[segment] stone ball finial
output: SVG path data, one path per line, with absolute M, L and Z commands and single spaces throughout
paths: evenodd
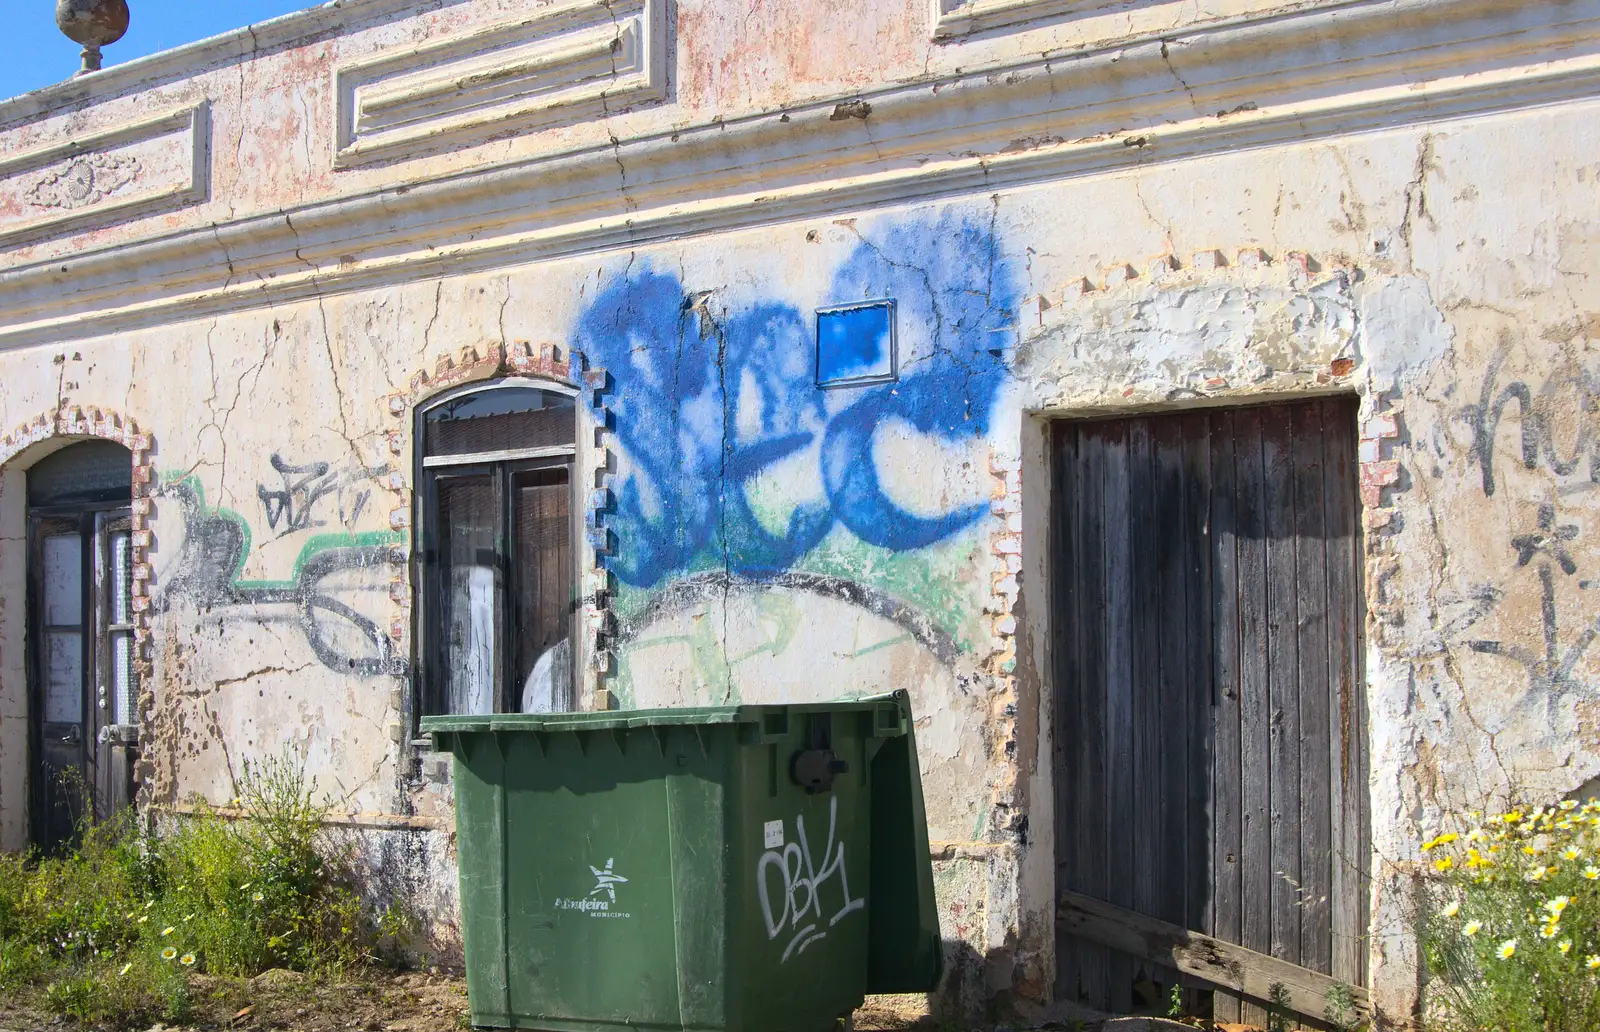
M 81 68 L 77 75 L 101 69 L 101 47 L 112 44 L 122 38 L 128 28 L 130 16 L 126 0 L 56 0 L 56 22 L 61 31 L 70 39 L 83 46 Z

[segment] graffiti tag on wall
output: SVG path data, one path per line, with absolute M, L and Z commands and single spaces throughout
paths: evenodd
M 404 543 L 404 536 L 390 531 L 307 533 L 288 577 L 282 580 L 248 580 L 243 573 L 252 545 L 251 523 L 230 509 L 209 506 L 197 478 L 182 475 L 166 478 L 159 489 L 161 496 L 176 500 L 184 525 L 182 546 L 172 566 L 164 573 L 158 607 L 166 610 L 180 598 L 201 608 L 252 607 L 252 618 L 269 622 L 277 609 L 296 625 L 318 660 L 329 669 L 357 676 L 404 673 L 407 664 L 377 620 L 363 610 L 362 601 L 386 598 L 392 569 L 406 560 L 393 546 Z M 269 530 L 286 523 L 284 533 L 304 533 L 327 524 L 314 516 L 319 504 L 361 479 L 353 471 L 329 475 L 326 462 L 292 466 L 275 455 L 271 465 L 285 479 L 284 495 L 260 490 Z M 356 491 L 351 506 L 340 508 L 344 521 L 353 523 L 366 505 Z M 361 471 L 361 477 L 382 475 L 383 469 Z
M 861 541 L 897 552 L 924 548 L 970 527 L 988 510 L 983 503 L 956 505 L 935 513 L 909 511 L 885 489 L 889 474 L 875 454 L 875 434 L 897 423 L 935 442 L 972 441 L 987 433 L 1007 372 L 998 344 L 1013 322 L 1018 289 L 987 219 L 950 215 L 942 220 L 896 224 L 876 242 L 863 239 L 833 277 L 829 302 L 893 296 L 904 324 L 899 380 L 830 393 L 817 386 L 812 315 L 787 301 L 766 301 L 732 312 L 716 310 L 712 295 L 691 291 L 678 275 L 642 262 L 603 289 L 578 323 L 572 347 L 616 375 L 615 432 L 628 461 L 617 491 L 617 512 L 607 519 L 623 546 L 611 565 L 624 584 L 649 588 L 680 574 L 717 568 L 741 577 L 764 580 L 790 568 L 840 525 Z M 759 518 L 756 498 L 759 478 L 812 449 L 818 482 L 805 487 L 781 528 Z
M 326 499 L 337 501 L 337 520 L 342 525 L 355 525 L 370 500 L 371 490 L 357 485 L 388 473 L 388 467 L 362 468 L 333 472 L 330 463 L 323 461 L 293 465 L 274 452 L 269 462 L 282 480 L 270 490 L 266 484 L 258 484 L 257 493 L 263 505 L 269 529 L 279 530 L 282 535 L 327 525 L 327 520 L 316 516 L 317 505 Z
M 1579 529 L 1576 525 L 1557 523 L 1554 505 L 1544 504 L 1539 507 L 1537 525 L 1534 531 L 1512 537 L 1511 546 L 1518 554 L 1517 567 L 1527 567 L 1536 560 L 1541 589 L 1541 625 L 1544 647 L 1541 654 L 1520 645 L 1493 640 L 1477 640 L 1467 643 L 1474 652 L 1507 657 L 1519 664 L 1527 676 L 1530 690 L 1541 693 L 1582 688 L 1583 684 L 1574 677 L 1575 669 L 1600 632 L 1600 617 L 1568 642 L 1562 643 L 1557 617 L 1555 569 L 1569 577 L 1577 573 L 1577 566 L 1567 545 L 1578 537 Z
M 1499 377 L 1507 355 L 1503 349 L 1489 364 L 1478 401 L 1464 408 L 1461 416 L 1473 433 L 1470 461 L 1479 467 L 1484 494 L 1492 497 L 1496 493 L 1495 448 L 1502 419 L 1514 401 L 1520 421 L 1519 448 L 1522 465 L 1530 471 L 1542 467 L 1563 478 L 1587 468 L 1588 485 L 1600 484 L 1600 377 L 1576 364 L 1565 365 L 1552 373 L 1536 391 L 1519 379 L 1500 386 Z M 1565 425 L 1568 437 L 1561 441 L 1557 432 Z

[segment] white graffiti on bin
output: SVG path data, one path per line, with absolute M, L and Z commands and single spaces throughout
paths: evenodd
M 837 799 L 830 798 L 830 823 L 820 869 L 809 845 L 803 817 L 796 816 L 797 841 L 769 850 L 761 856 L 757 870 L 758 891 L 769 941 L 786 932 L 791 936 L 780 959 L 783 963 L 826 936 L 828 930 L 850 913 L 865 908 L 865 898 L 852 898 L 848 885 L 844 842 L 835 840 L 837 824 Z M 819 927 L 824 920 L 823 890 L 836 875 L 841 906 L 826 919 L 826 928 Z M 776 913 L 770 887 L 769 868 L 776 868 L 783 878 Z

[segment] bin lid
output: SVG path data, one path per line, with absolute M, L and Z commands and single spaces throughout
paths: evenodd
M 927 992 L 937 989 L 943 969 L 943 951 L 935 900 L 927 825 L 909 695 L 902 690 L 885 694 L 817 703 L 719 706 L 536 714 L 452 715 L 424 716 L 420 722 L 422 733 L 437 735 L 532 732 L 549 733 L 598 731 L 677 726 L 754 725 L 758 735 L 769 717 L 781 714 L 879 712 L 873 722 L 875 736 L 885 740 L 873 760 L 869 778 L 871 817 L 868 992 L 873 994 Z
M 435 715 L 421 717 L 420 728 L 424 734 L 501 731 L 578 732 L 669 726 L 694 726 L 762 723 L 768 716 L 776 714 L 845 713 L 875 709 L 898 710 L 897 692 L 828 702 L 766 705 L 745 704 L 720 706 L 539 713 L 535 714 L 515 713 L 472 715 Z M 905 732 L 897 720 L 880 734 L 897 735 Z

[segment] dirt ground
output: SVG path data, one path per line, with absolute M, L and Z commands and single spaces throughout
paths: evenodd
M 368 972 L 357 981 L 338 983 L 310 979 L 293 971 L 274 970 L 247 981 L 194 976 L 191 1018 L 183 1027 L 154 1026 L 162 1032 L 205 1030 L 293 1029 L 297 1032 L 332 1032 L 336 1030 L 367 1030 L 371 1032 L 454 1032 L 467 1027 L 465 982 L 445 974 Z M 30 1032 L 37 1029 L 61 1029 L 74 1023 L 53 1018 L 27 1000 L 0 1000 L 0 1032 Z
M 156 1025 L 136 1032 L 242 1032 L 285 1029 L 295 1032 L 462 1032 L 469 1029 L 465 981 L 449 973 L 367 971 L 354 981 L 334 982 L 276 969 L 249 980 L 222 979 L 199 975 L 192 977 L 192 1014 L 184 1025 Z M 968 1024 L 935 1021 L 927 1013 L 925 996 L 873 997 L 853 1018 L 857 1032 L 909 1032 L 968 1032 Z M 33 1000 L 0 998 L 0 1032 L 78 1032 L 75 1021 L 53 1017 Z M 1190 1027 L 1151 1019 L 1125 1019 L 1104 1025 L 1106 1032 L 1153 1032 L 1154 1028 L 1184 1030 Z M 1042 1029 L 1101 1030 L 1100 1022 L 1051 1022 Z M 1226 1032 L 1246 1032 L 1243 1026 L 1226 1026 Z
M 466 987 L 462 978 L 450 974 L 365 972 L 359 980 L 340 983 L 314 979 L 292 971 L 275 970 L 245 981 L 198 976 L 193 977 L 193 1013 L 183 1026 L 154 1026 L 148 1032 L 201 1032 L 287 1029 L 296 1032 L 343 1032 L 457 1032 L 468 1028 Z M 857 1030 L 905 1030 L 927 1024 L 924 1010 L 910 1005 L 910 999 L 886 998 L 872 1002 L 855 1016 Z M 0 1032 L 61 1031 L 76 1028 L 73 1021 L 54 1018 L 33 1000 L 0 999 Z

